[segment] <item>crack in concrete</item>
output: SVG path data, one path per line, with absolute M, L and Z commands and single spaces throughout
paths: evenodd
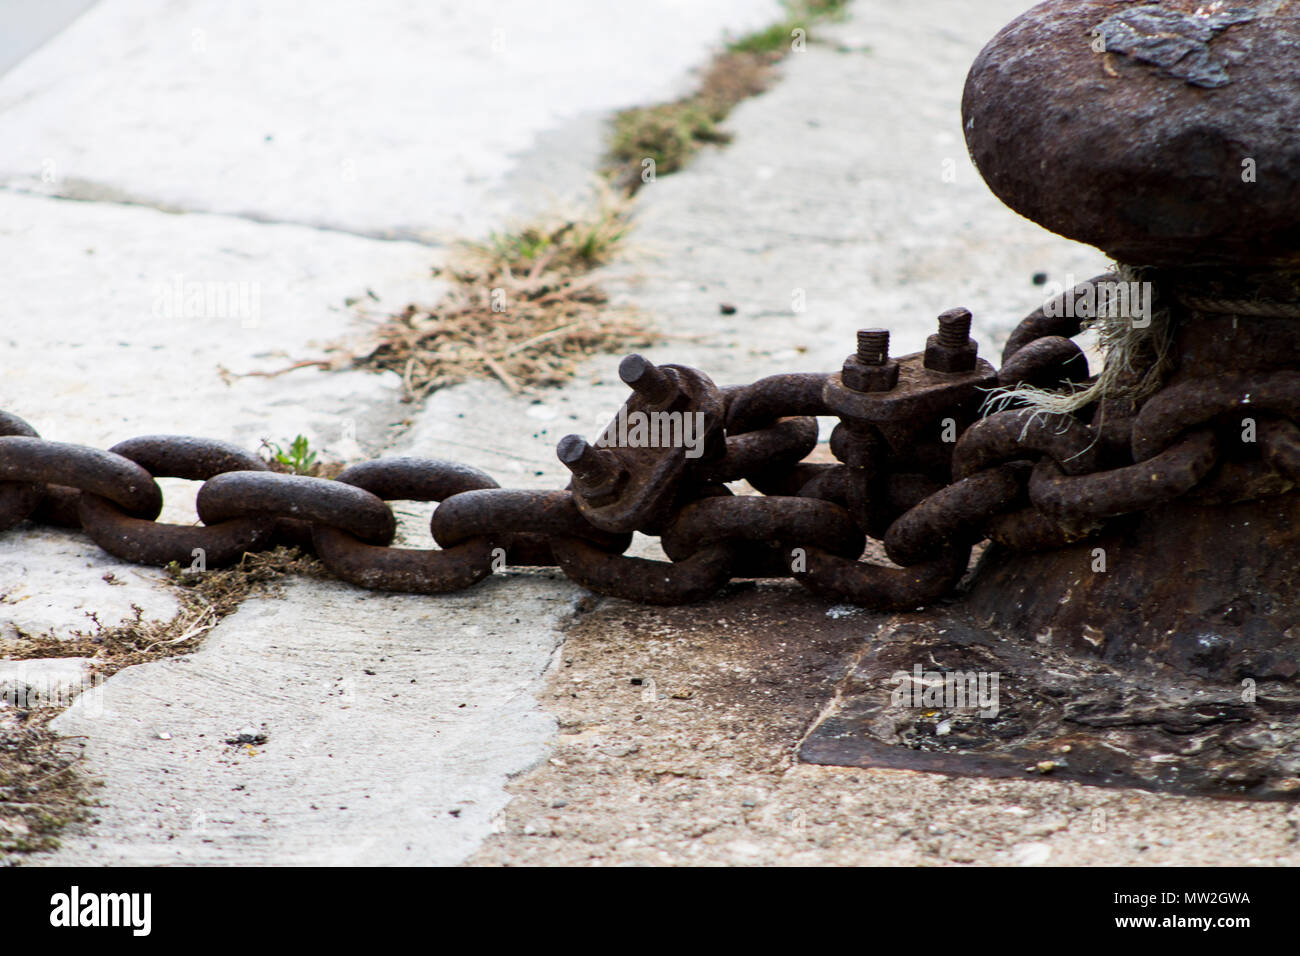
M 37 198 L 68 202 L 90 203 L 103 205 L 145 208 L 171 215 L 211 216 L 248 222 L 260 225 L 290 226 L 384 242 L 407 242 L 435 249 L 447 248 L 451 243 L 433 239 L 414 230 L 354 230 L 319 222 L 277 218 L 253 212 L 233 213 L 178 206 L 146 197 L 137 196 L 109 185 L 88 180 L 68 178 L 62 181 L 64 188 L 54 191 L 26 187 L 13 183 L 0 184 L 0 191 Z

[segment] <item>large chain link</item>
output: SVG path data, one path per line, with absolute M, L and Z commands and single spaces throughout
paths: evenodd
M 439 459 L 383 458 L 350 466 L 333 480 L 277 473 L 255 455 L 223 442 L 168 434 L 133 438 L 106 450 L 43 440 L 27 422 L 0 411 L 0 531 L 27 519 L 81 527 L 106 552 L 147 565 L 187 564 L 199 553 L 210 568 L 234 564 L 246 553 L 289 542 L 312 550 L 336 576 L 364 588 L 438 594 L 468 588 L 507 566 L 555 566 L 590 590 L 646 603 L 675 604 L 705 599 L 734 579 L 792 577 L 820 596 L 881 609 L 917 608 L 949 593 L 966 572 L 973 545 L 989 539 L 1017 550 L 1053 549 L 1096 533 L 1115 517 L 1158 507 L 1184 495 L 1221 503 L 1289 491 L 1300 481 L 1300 372 L 1233 374 L 1172 384 L 1135 409 L 1098 404 L 1068 416 L 1015 407 L 978 419 L 978 406 L 992 385 L 1054 387 L 1086 377 L 1086 362 L 1072 340 L 1079 323 L 1046 317 L 1039 310 L 1013 333 L 999 374 L 950 332 L 918 354 L 890 360 L 870 329 L 842 373 L 779 375 L 720 390 L 701 371 L 628 357 L 619 371 L 635 392 L 596 446 L 574 435 L 561 442 L 560 458 L 575 474 L 565 491 L 505 490 L 478 468 Z M 394 548 L 393 500 L 437 502 L 430 524 L 436 550 Z M 197 525 L 158 524 L 163 500 L 155 477 L 199 480 Z M 697 422 L 696 443 L 633 441 L 617 428 L 636 414 L 658 425 Z M 634 531 L 659 536 L 667 561 L 625 556 Z M 821 416 L 840 418 L 829 445 L 838 462 L 811 461 Z M 862 560 L 866 538 L 879 539 L 891 563 Z M 728 484 L 744 480 L 757 494 L 735 494 Z M 1253 442 L 1241 438 L 1246 417 Z

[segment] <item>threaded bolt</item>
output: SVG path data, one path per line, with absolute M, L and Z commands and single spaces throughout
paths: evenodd
M 972 313 L 966 308 L 955 308 L 942 313 L 939 317 L 938 344 L 945 347 L 954 348 L 964 347 L 968 341 L 972 322 Z
M 863 364 L 874 366 L 883 366 L 889 358 L 889 350 L 890 332 L 886 329 L 860 329 L 857 334 L 857 356 Z
M 620 363 L 619 374 L 622 381 L 631 388 L 647 402 L 656 405 L 668 402 L 678 393 L 678 386 L 664 371 L 639 354 L 627 355 Z
M 607 450 L 590 445 L 581 435 L 572 434 L 562 438 L 557 447 L 557 457 L 573 474 L 578 481 L 586 485 L 597 486 L 616 481 L 622 470 L 615 456 Z

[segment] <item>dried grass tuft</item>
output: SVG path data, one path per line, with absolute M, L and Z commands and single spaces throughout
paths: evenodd
M 629 231 L 629 204 L 605 194 L 596 209 L 588 214 L 491 236 L 487 242 L 463 244 L 454 265 L 434 273 L 451 280 L 451 288 L 433 305 L 410 304 L 398 314 L 380 316 L 371 350 L 352 358 L 352 367 L 391 371 L 401 375 L 404 401 L 417 401 L 436 389 L 481 377 L 495 377 L 515 394 L 571 380 L 579 364 L 593 355 L 626 351 L 651 344 L 655 337 L 646 323 L 633 309 L 611 307 L 591 270 L 609 260 Z

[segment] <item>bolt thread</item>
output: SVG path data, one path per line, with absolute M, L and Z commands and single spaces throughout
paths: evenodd
M 965 346 L 968 340 L 973 316 L 969 310 L 962 308 L 958 308 L 942 313 L 939 318 L 938 343 L 943 346 L 956 348 Z
M 864 364 L 876 366 L 885 364 L 889 356 L 890 331 L 886 329 L 860 329 L 857 334 L 857 356 Z

